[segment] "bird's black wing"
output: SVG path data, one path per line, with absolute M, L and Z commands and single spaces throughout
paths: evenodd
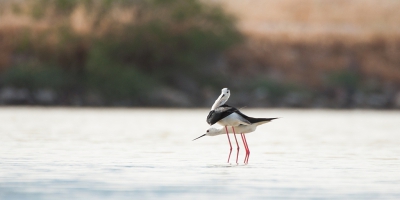
M 207 123 L 210 125 L 212 125 L 216 123 L 222 119 L 235 112 L 237 109 L 233 107 L 229 106 L 225 104 L 215 109 L 210 111 L 207 117 Z
M 251 118 L 241 112 L 237 109 L 235 107 L 235 112 L 244 118 L 248 120 L 248 118 Z
M 238 110 L 236 108 L 236 111 L 234 111 L 245 119 L 249 121 L 249 122 L 253 124 L 254 123 L 260 122 L 263 121 L 271 121 L 275 119 L 278 119 L 276 118 L 256 118 L 250 117 L 242 113 Z

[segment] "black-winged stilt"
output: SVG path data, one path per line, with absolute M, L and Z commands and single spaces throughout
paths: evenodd
M 230 96 L 230 90 L 227 88 L 223 88 L 221 91 L 221 94 L 217 99 L 213 105 L 207 117 L 207 123 L 211 125 L 217 123 L 223 126 L 225 126 L 225 130 L 227 135 L 230 147 L 230 152 L 228 158 L 228 164 L 229 162 L 232 150 L 232 146 L 230 141 L 229 132 L 227 126 L 231 126 L 235 138 L 238 154 L 239 152 L 239 147 L 236 136 L 235 129 L 234 127 L 237 127 L 243 125 L 251 125 L 255 123 L 267 120 L 269 118 L 254 118 L 246 116 L 237 109 L 229 105 L 225 104 Z M 241 133 L 242 137 L 243 143 L 247 145 L 245 136 Z M 246 146 L 246 154 L 249 153 L 248 149 Z M 236 164 L 238 159 L 238 155 L 237 154 Z M 273 119 L 271 118 L 269 120 L 270 121 Z
M 236 108 L 229 106 L 225 104 L 229 98 L 230 96 L 230 90 L 227 88 L 223 88 L 220 95 L 212 106 L 206 120 L 208 124 L 212 125 L 218 122 L 220 124 L 224 126 L 225 126 L 227 136 L 230 147 L 230 152 L 228 156 L 228 164 L 229 162 L 232 150 L 232 147 L 230 139 L 227 128 L 227 126 L 232 126 L 232 130 L 235 131 L 234 130 L 233 126 L 237 126 L 241 124 L 249 125 L 250 123 L 242 117 L 233 111 L 238 111 Z M 237 140 L 235 133 L 234 135 L 237 146 L 237 150 L 239 148 Z
M 204 136 L 214 136 L 223 134 L 228 133 L 233 133 L 235 136 L 235 130 L 241 134 L 242 139 L 246 152 L 244 163 L 248 163 L 250 152 L 245 135 L 245 134 L 249 133 L 254 132 L 259 125 L 267 123 L 278 118 L 254 118 L 248 117 L 248 120 L 253 124 L 249 125 L 242 125 L 236 126 L 233 130 L 232 126 L 232 130 L 228 130 L 226 126 L 224 131 L 224 127 L 216 128 L 213 127 L 208 129 L 205 134 L 202 135 L 194 139 L 195 140 L 200 138 Z M 238 162 L 239 148 L 238 146 L 238 148 L 236 162 L 237 163 Z M 228 161 L 229 163 L 229 159 L 228 157 Z

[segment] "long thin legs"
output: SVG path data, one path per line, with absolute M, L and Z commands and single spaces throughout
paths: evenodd
M 239 149 L 240 149 L 238 143 L 235 131 L 234 127 L 232 125 L 232 128 L 234 135 L 237 147 L 237 155 L 236 162 L 238 165 L 238 161 Z
M 247 150 L 247 146 L 244 139 L 244 135 L 245 134 L 241 133 L 241 137 L 243 142 L 244 148 L 245 146 L 246 155 L 245 156 L 244 163 L 246 163 L 248 148 Z
M 230 152 L 228 158 L 228 164 L 229 162 L 232 151 L 232 146 L 230 140 L 230 139 L 229 135 L 228 130 L 226 125 L 225 128 L 228 139 L 230 147 Z
M 249 156 L 250 156 L 250 152 L 247 141 L 245 135 L 246 134 L 241 133 L 242 140 L 245 148 L 246 153 L 244 161 L 245 164 L 248 164 Z M 239 149 L 240 149 L 239 146 L 236 135 L 234 127 L 232 127 L 233 132 L 235 139 L 235 140 L 237 147 L 237 153 L 236 162 L 238 165 L 238 161 Z M 229 162 L 232 151 L 232 147 L 227 126 L 225 126 L 226 133 L 228 138 L 228 140 L 230 147 L 230 152 L 228 158 L 228 164 Z
M 245 147 L 246 149 L 246 154 L 244 162 L 246 164 L 248 164 L 249 156 L 250 156 L 250 152 L 247 141 L 245 136 L 246 135 L 242 133 L 241 136 L 242 134 L 242 139 Z

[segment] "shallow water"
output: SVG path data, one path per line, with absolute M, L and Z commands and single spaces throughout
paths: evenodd
M 192 139 L 204 134 L 208 126 L 205 121 L 208 109 L 90 109 L 68 108 L 3 108 L 0 112 L 0 199 L 174 199 L 178 198 L 207 199 L 211 197 L 237 199 L 320 199 L 400 199 L 400 111 L 359 111 L 252 109 L 243 109 L 244 113 L 256 117 L 282 117 L 277 120 L 261 126 L 253 133 L 246 135 L 251 152 L 248 166 L 243 164 L 245 152 L 240 137 L 238 139 L 240 144 L 239 165 L 235 165 L 236 149 L 232 151 L 231 164 L 226 163 L 229 150 L 229 145 L 226 136 L 204 137 L 193 142 Z M 236 143 L 231 135 L 232 145 Z

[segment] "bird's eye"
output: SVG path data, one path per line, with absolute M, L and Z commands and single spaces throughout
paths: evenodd
M 209 132 L 209 130 L 206 131 Z

